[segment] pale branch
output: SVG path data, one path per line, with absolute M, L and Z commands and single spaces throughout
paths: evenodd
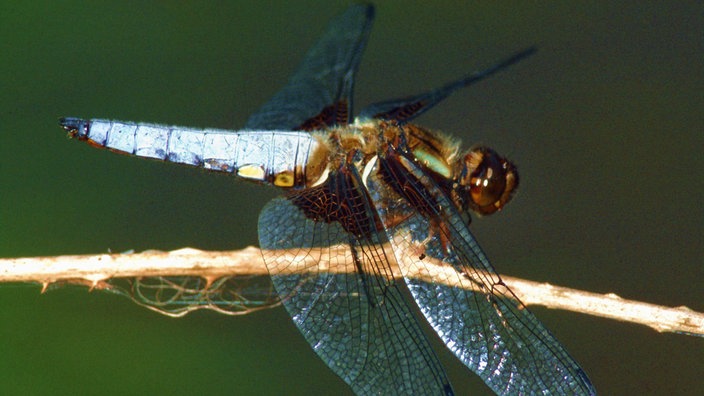
M 112 289 L 109 281 L 120 278 L 175 277 L 201 277 L 209 285 L 223 277 L 267 276 L 268 272 L 262 258 L 262 253 L 258 248 L 251 247 L 236 251 L 204 251 L 188 248 L 168 252 L 152 251 L 135 253 L 62 256 L 0 259 L 0 283 L 40 283 L 43 291 L 52 284 L 80 284 L 95 289 Z M 503 280 L 525 305 L 538 305 L 649 326 L 659 332 L 671 332 L 704 336 L 704 313 L 694 311 L 686 307 L 667 307 L 625 299 L 613 294 L 599 294 L 506 276 L 502 276 Z M 419 279 L 436 282 L 440 279 L 454 279 L 442 273 L 454 270 L 449 266 L 425 257 L 424 273 L 416 275 Z M 338 272 L 342 270 L 328 267 L 325 271 Z M 207 306 L 212 309 L 220 311 L 217 307 Z M 172 316 L 184 315 L 186 311 Z

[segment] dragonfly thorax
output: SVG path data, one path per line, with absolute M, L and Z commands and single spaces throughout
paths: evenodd
M 383 136 L 384 144 L 389 144 L 411 156 L 438 185 L 443 187 L 461 211 L 471 210 L 479 215 L 488 215 L 500 210 L 510 201 L 518 186 L 518 170 L 512 163 L 492 149 L 484 146 L 476 146 L 469 149 L 464 155 L 460 154 L 458 141 L 444 135 L 413 124 L 398 125 L 394 123 L 381 121 L 378 126 L 384 130 Z

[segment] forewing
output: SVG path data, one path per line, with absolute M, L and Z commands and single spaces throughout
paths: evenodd
M 416 95 L 398 99 L 394 99 L 369 105 L 360 112 L 359 118 L 364 119 L 377 119 L 392 120 L 402 123 L 408 122 L 419 116 L 439 103 L 448 96 L 457 90 L 468 86 L 478 82 L 503 69 L 533 54 L 536 50 L 533 46 L 513 55 L 510 57 L 499 62 L 484 70 L 470 74 L 436 89 Z
M 323 35 L 308 52 L 287 84 L 246 121 L 246 128 L 267 130 L 282 129 L 314 130 L 337 124 L 345 124 L 349 122 L 352 106 L 352 94 L 355 74 L 371 29 L 374 13 L 373 5 L 357 4 L 350 7 L 342 14 L 330 21 Z
M 552 394 L 589 395 L 595 392 L 585 373 L 547 329 L 533 316 L 500 279 L 470 232 L 466 223 L 443 192 L 435 184 L 412 160 L 406 163 L 409 173 L 402 182 L 421 208 L 413 206 L 376 177 L 370 177 L 368 183 L 370 193 L 375 204 L 385 206 L 379 213 L 409 289 L 424 315 L 447 346 L 462 362 L 483 379 L 488 386 L 498 394 Z M 382 160 L 379 165 L 382 169 L 390 163 Z M 433 267 L 432 263 L 439 263 L 441 271 Z
M 331 175 L 326 185 L 273 201 L 264 208 L 259 221 L 260 242 L 273 283 L 294 322 L 319 357 L 359 395 L 421 394 L 425 395 L 452 394 L 452 390 L 441 366 L 399 289 L 388 260 L 394 260 L 383 247 L 384 235 L 376 232 L 378 224 L 364 192 L 337 173 Z

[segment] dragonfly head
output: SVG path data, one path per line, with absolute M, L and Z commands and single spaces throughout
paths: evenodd
M 500 210 L 509 202 L 517 188 L 519 180 L 517 169 L 513 164 L 488 147 L 480 146 L 471 149 L 465 154 L 459 164 L 460 168 L 458 183 L 456 190 L 462 200 L 465 210 L 470 209 L 479 215 L 488 215 Z

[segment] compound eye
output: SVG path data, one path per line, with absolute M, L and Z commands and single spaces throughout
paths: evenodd
M 479 147 L 471 150 L 464 156 L 463 169 L 460 175 L 460 184 L 464 189 L 466 195 L 464 201 L 467 207 L 480 214 L 484 215 L 493 213 L 501 209 L 511 198 L 518 184 L 518 175 L 515 166 L 491 149 L 484 147 Z

